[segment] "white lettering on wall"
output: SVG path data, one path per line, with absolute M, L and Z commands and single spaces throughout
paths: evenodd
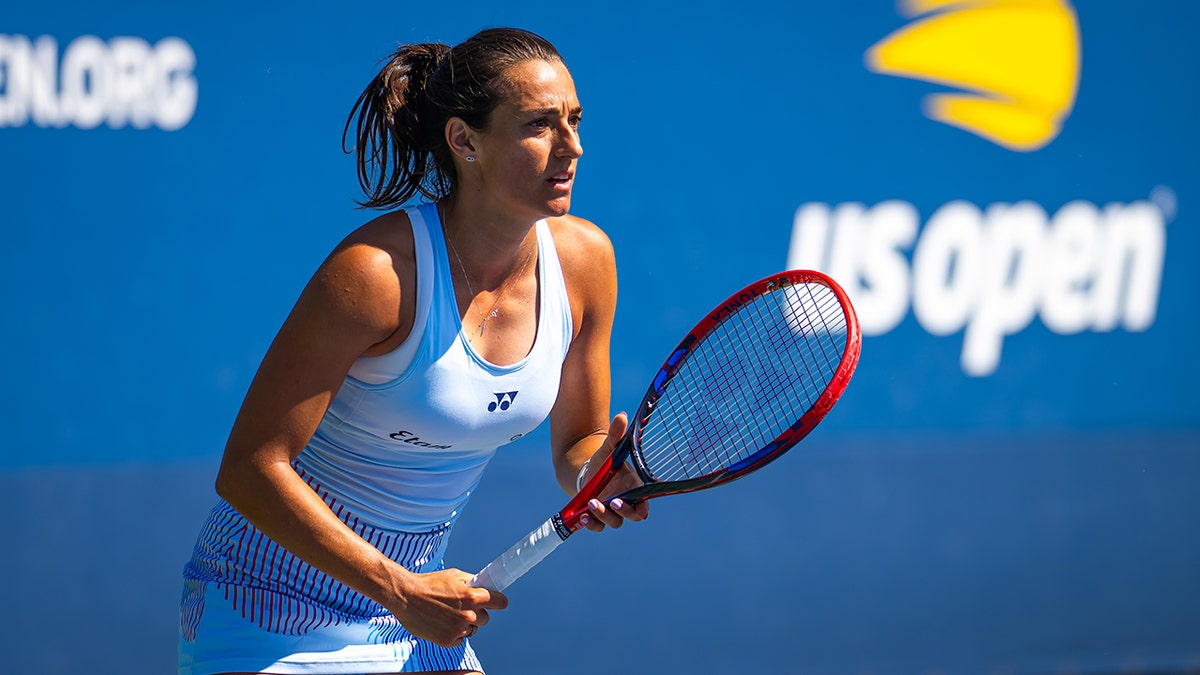
M 911 310 L 918 323 L 930 334 L 944 336 L 963 331 L 961 366 L 969 376 L 988 376 L 998 369 L 1004 338 L 1024 330 L 1036 317 L 1055 334 L 1068 335 L 1090 329 L 1101 333 L 1121 327 L 1135 333 L 1152 326 L 1158 305 L 1166 236 L 1162 198 L 1125 204 L 1115 203 L 1100 207 L 1085 201 L 1069 202 L 1050 217 L 1041 205 L 1029 201 L 993 204 L 983 209 L 959 200 L 939 207 L 921 229 L 916 208 L 904 201 L 886 201 L 871 207 L 859 203 L 803 205 L 796 211 L 787 267 L 824 270 L 843 285 L 855 303 L 864 335 L 883 335 L 897 326 Z
M 24 35 L 0 35 L 0 127 L 20 127 L 29 124 L 47 128 L 77 127 L 89 130 L 103 124 L 115 129 L 129 126 L 139 129 L 154 127 L 169 131 L 183 128 L 194 116 L 198 99 L 198 86 L 195 76 L 196 57 L 189 44 L 178 37 L 167 37 L 152 45 L 140 37 L 115 37 L 106 42 L 95 36 L 81 36 L 71 41 L 60 54 L 58 42 L 49 35 L 32 39 Z

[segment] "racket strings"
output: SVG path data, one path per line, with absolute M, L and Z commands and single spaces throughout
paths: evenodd
M 639 449 L 646 467 L 660 481 L 684 480 L 716 473 L 749 459 L 792 426 L 822 396 L 841 361 L 848 327 L 845 311 L 834 292 L 821 284 L 808 283 L 775 289 L 744 304 L 713 328 L 690 352 L 671 377 L 643 429 Z
M 694 353 L 692 367 L 721 374 L 713 378 L 727 394 L 720 397 L 708 395 L 712 385 L 680 389 L 679 405 L 669 408 L 678 414 L 689 407 L 696 412 L 694 417 L 679 417 L 672 423 L 665 414 L 661 418 L 676 471 L 664 473 L 661 453 L 648 452 L 649 464 L 656 465 L 661 480 L 674 480 L 713 473 L 747 458 L 794 422 L 821 392 L 829 379 L 813 371 L 821 355 L 841 357 L 835 340 L 826 340 L 819 354 L 812 350 L 814 337 L 835 335 L 825 317 L 832 315 L 845 323 L 835 297 L 823 303 L 810 287 L 802 294 L 771 294 L 788 302 L 781 310 L 765 302 L 756 302 L 740 311 L 737 320 L 726 320 L 724 330 L 715 330 L 706 339 L 710 345 Z M 645 449 L 664 440 L 661 435 L 642 439 Z M 796 385 L 806 380 L 811 381 L 807 392 L 795 393 Z M 728 401 L 731 382 L 735 383 L 739 396 Z M 794 406 L 778 405 L 790 401 L 805 404 L 798 412 Z M 745 377 L 748 361 L 756 377 Z M 689 379 L 682 373 L 677 373 L 679 383 Z M 777 430 L 764 438 L 763 429 Z M 810 385 L 820 378 L 820 387 Z M 773 356 L 789 357 L 781 359 L 762 358 Z

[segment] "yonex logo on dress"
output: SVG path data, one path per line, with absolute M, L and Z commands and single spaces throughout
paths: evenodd
M 494 412 L 498 410 L 503 411 L 508 410 L 514 401 L 518 391 L 494 393 L 496 400 L 490 403 L 487 408 L 488 412 Z

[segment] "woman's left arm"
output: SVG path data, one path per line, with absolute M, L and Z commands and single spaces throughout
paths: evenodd
M 610 346 L 617 292 L 617 275 L 613 247 L 607 236 L 593 224 L 576 218 L 562 218 L 555 230 L 555 238 L 571 304 L 574 327 L 574 337 L 563 364 L 558 396 L 550 415 L 553 462 L 558 483 L 567 494 L 573 497 L 586 462 L 590 469 L 583 477 L 587 479 L 611 452 L 624 433 L 627 421 L 623 413 L 610 420 L 608 416 L 611 395 Z M 610 527 L 620 527 L 626 519 L 640 521 L 648 515 L 647 503 L 631 505 L 615 501 L 609 505 L 597 500 L 590 504 L 594 518 L 586 519 L 585 527 L 597 531 Z M 637 476 L 630 472 L 615 478 L 601 496 L 611 495 L 638 484 Z

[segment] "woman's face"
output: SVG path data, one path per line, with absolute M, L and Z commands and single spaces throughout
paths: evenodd
M 578 131 L 581 109 L 571 77 L 563 63 L 533 60 L 513 66 L 506 74 L 508 82 L 503 102 L 493 111 L 488 129 L 478 134 L 475 144 L 478 186 L 493 203 L 516 216 L 541 218 L 566 214 L 569 209 L 577 161 L 582 152 Z

